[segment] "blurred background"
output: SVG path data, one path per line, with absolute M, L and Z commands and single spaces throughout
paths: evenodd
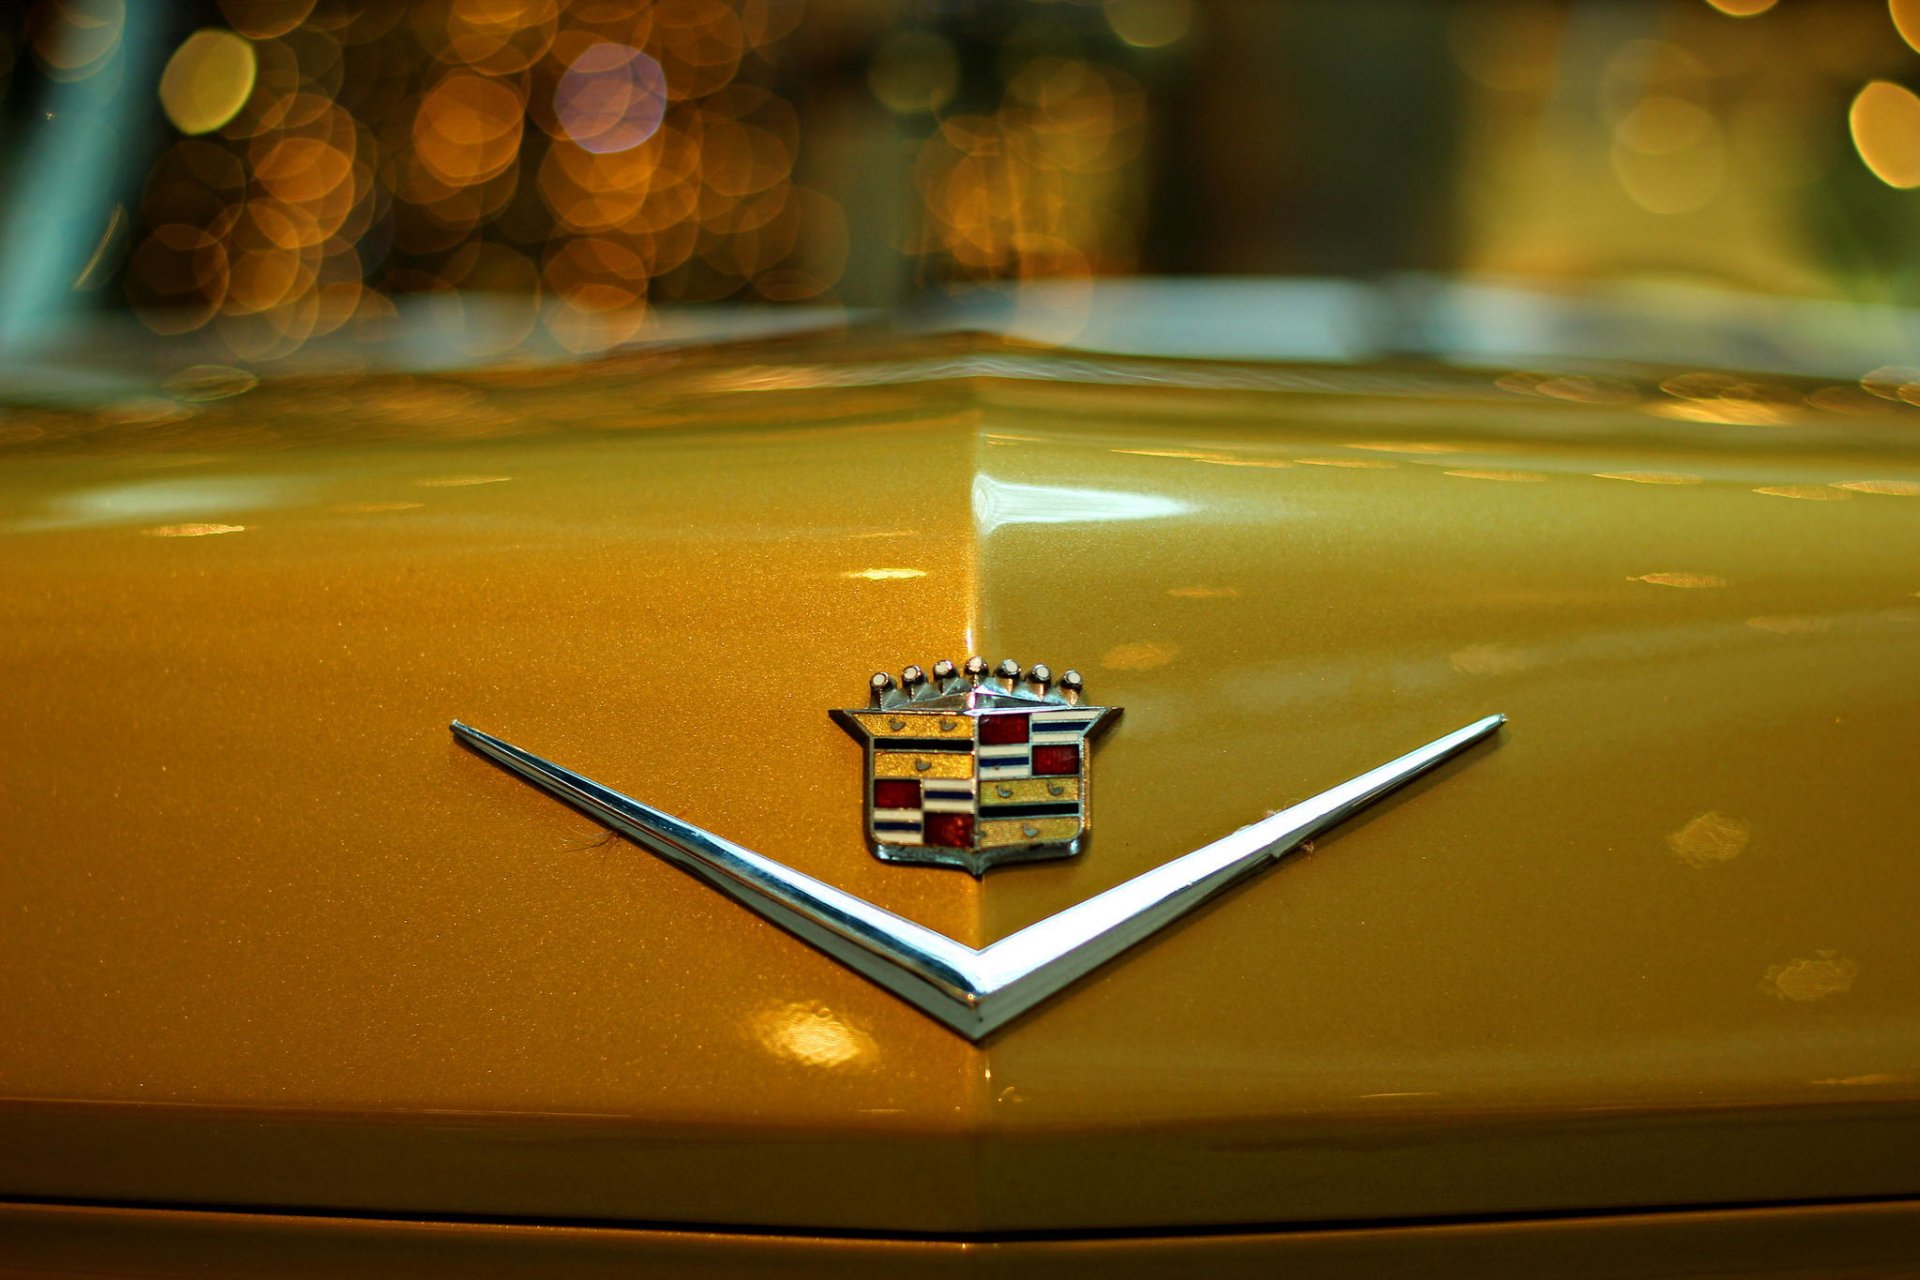
M 910 328 L 993 328 L 1042 343 L 1161 354 L 1342 359 L 1417 356 L 1469 362 L 1655 360 L 1854 376 L 1911 359 L 1920 263 L 1920 0 L 1030 0 L 71 0 L 37 0 L 0 17 L 0 369 L 16 394 L 46 384 L 53 369 L 128 360 L 257 368 L 448 367 L 568 360 L 625 346 L 874 322 Z

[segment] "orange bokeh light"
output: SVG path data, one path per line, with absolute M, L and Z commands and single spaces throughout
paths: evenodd
M 569 350 L 590 351 L 640 334 L 656 301 L 743 297 L 796 302 L 828 295 L 842 276 L 851 239 L 842 205 L 819 190 L 796 185 L 804 132 L 792 102 L 771 88 L 772 46 L 798 29 L 803 7 L 788 0 L 451 0 L 429 7 L 315 5 L 314 0 L 221 0 L 221 14 L 253 59 L 252 81 L 218 102 L 184 58 L 171 89 L 175 117 L 204 136 L 174 144 L 154 166 L 140 202 L 125 281 L 136 310 L 157 332 L 199 331 L 243 360 L 274 360 L 327 333 L 372 331 L 406 294 L 420 294 L 445 335 L 468 350 L 496 353 L 537 329 Z M 1024 111 L 1055 117 L 1074 165 L 1094 166 L 1113 141 L 1085 145 L 1085 94 L 1037 79 Z M 976 210 L 977 228 L 953 242 L 988 244 L 972 261 L 996 261 L 996 213 Z M 471 306 L 458 299 L 469 292 L 516 300 L 510 325 L 493 322 L 504 303 Z M 1006 121 L 990 127 L 999 146 Z
M 518 158 L 524 118 L 524 97 L 505 81 L 458 71 L 443 78 L 422 100 L 412 129 L 415 154 L 421 164 L 439 180 L 451 186 L 463 186 L 494 177 Z

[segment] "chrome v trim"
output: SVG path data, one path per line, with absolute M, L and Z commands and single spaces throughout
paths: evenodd
M 982 1038 L 1263 866 L 1270 864 L 1499 729 L 1506 717 L 1494 714 L 1044 919 L 982 949 L 973 948 L 457 721 L 450 726 L 459 741 L 689 872 L 972 1040 Z

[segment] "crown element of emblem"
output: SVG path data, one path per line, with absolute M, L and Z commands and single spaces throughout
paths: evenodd
M 1122 708 L 1086 704 L 1080 673 L 1068 669 L 1057 680 L 1043 663 L 1026 670 L 1010 659 L 993 668 L 976 656 L 960 667 L 943 659 L 930 670 L 908 665 L 897 680 L 884 671 L 871 677 L 868 708 L 831 711 L 830 715 L 865 747 L 866 824 L 874 854 L 888 862 L 962 867 L 977 875 L 996 864 L 1076 856 L 1091 826 L 1088 738 L 1120 715 Z

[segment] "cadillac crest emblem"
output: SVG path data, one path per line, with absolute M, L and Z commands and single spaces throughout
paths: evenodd
M 1088 749 L 1090 737 L 1120 715 L 1121 708 L 1088 705 L 1079 672 L 1066 670 L 1057 681 L 1043 663 L 1026 670 L 1010 659 L 991 669 L 977 656 L 962 667 L 943 660 L 927 671 L 908 665 L 897 682 L 886 672 L 871 677 L 868 707 L 829 713 L 865 747 L 866 829 L 875 855 L 888 862 L 962 867 L 977 876 L 993 865 L 1072 856 L 1080 852 L 1091 824 Z

